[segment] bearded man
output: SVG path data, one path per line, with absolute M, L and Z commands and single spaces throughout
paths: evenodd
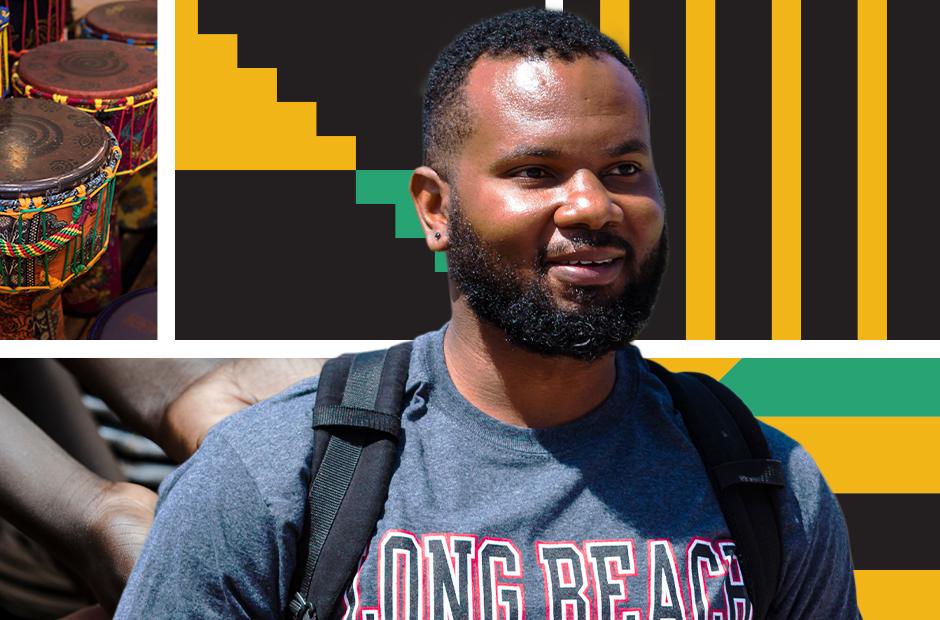
M 664 206 L 650 142 L 648 99 L 632 63 L 614 42 L 571 14 L 532 9 L 491 18 L 465 31 L 443 51 L 429 75 L 424 104 L 424 163 L 412 176 L 411 193 L 431 251 L 447 252 L 453 317 L 441 330 L 416 338 L 410 357 L 398 456 L 381 517 L 337 616 L 350 620 L 524 619 L 587 620 L 752 618 L 753 612 L 729 531 L 706 471 L 667 390 L 631 342 L 650 315 L 667 258 Z M 164 484 L 153 529 L 117 611 L 120 618 L 282 618 L 298 566 L 313 441 L 311 416 L 319 385 L 313 378 L 219 423 L 196 454 Z M 840 509 L 812 460 L 795 442 L 769 427 L 761 427 L 773 456 L 782 462 L 787 482 L 779 501 L 782 554 L 779 583 L 769 614 L 780 618 L 858 618 L 848 539 Z

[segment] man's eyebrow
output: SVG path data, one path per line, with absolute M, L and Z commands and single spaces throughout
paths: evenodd
M 499 157 L 497 163 L 508 162 L 520 159 L 536 158 L 541 159 L 549 159 L 561 157 L 561 151 L 555 149 L 533 145 L 518 145 L 503 155 Z
M 629 139 L 610 149 L 608 149 L 607 154 L 611 157 L 617 157 L 632 153 L 640 153 L 648 155 L 650 151 L 649 147 L 643 140 L 637 139 Z
M 561 158 L 563 154 L 561 150 L 535 145 L 523 145 L 517 146 L 498 158 L 496 165 L 521 159 L 548 159 Z M 650 151 L 649 146 L 641 139 L 632 138 L 625 141 L 607 150 L 606 154 L 610 157 L 617 157 L 632 153 L 639 153 L 648 155 Z

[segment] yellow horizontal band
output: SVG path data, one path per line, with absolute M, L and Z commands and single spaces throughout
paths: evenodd
M 814 458 L 835 493 L 940 493 L 940 470 L 936 463 L 936 447 L 940 442 L 940 417 L 770 417 L 761 419 L 800 442 Z
M 932 604 L 924 600 L 923 594 L 934 592 L 940 582 L 940 571 L 888 570 L 855 570 L 858 599 L 860 610 L 865 620 L 892 620 L 900 618 L 932 618 L 930 610 Z

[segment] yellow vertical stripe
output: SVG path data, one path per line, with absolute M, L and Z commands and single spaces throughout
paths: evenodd
M 887 0 L 859 0 L 858 5 L 858 277 L 858 338 L 863 339 L 887 339 L 887 165 L 887 104 Z
M 686 3 L 686 234 L 686 339 L 714 339 L 716 331 L 716 254 L 715 250 L 716 228 L 715 222 L 716 122 L 715 64 L 716 8 L 715 0 L 697 0 Z
M 630 13 L 629 0 L 600 0 L 600 27 L 602 32 L 618 43 L 629 56 Z
M 799 339 L 801 335 L 801 4 L 799 0 L 772 0 L 772 338 L 777 339 Z

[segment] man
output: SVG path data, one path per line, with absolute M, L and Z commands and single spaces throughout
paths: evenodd
M 345 620 L 496 618 L 586 619 L 749 618 L 753 612 L 728 529 L 697 452 L 667 392 L 630 342 L 648 317 L 665 264 L 664 206 L 652 158 L 646 97 L 632 64 L 613 42 L 570 14 L 528 9 L 482 22 L 458 37 L 440 56 L 429 76 L 425 102 L 425 165 L 415 170 L 410 189 L 431 250 L 448 252 L 453 320 L 443 329 L 415 340 L 409 370 L 400 451 L 383 514 L 339 613 Z M 117 617 L 283 618 L 298 560 L 312 444 L 311 415 L 318 384 L 313 378 L 218 424 L 197 454 L 164 484 L 154 527 L 118 608 Z M 764 426 L 771 453 L 785 464 L 787 484 L 780 501 L 783 559 L 773 618 L 858 618 L 846 530 L 839 508 L 810 457 L 790 439 Z

